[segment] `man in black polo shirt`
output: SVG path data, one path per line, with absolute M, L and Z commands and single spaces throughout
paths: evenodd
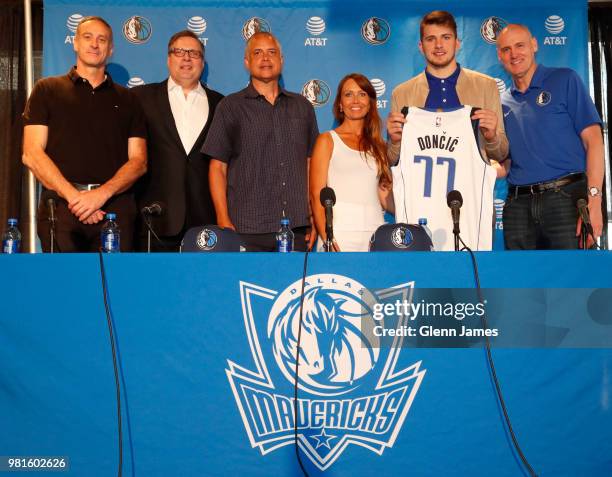
M 218 225 L 231 228 L 240 233 L 248 251 L 275 251 L 275 233 L 279 228 L 283 215 L 289 218 L 295 234 L 295 250 L 304 250 L 314 242 L 314 232 L 307 238 L 307 228 L 310 224 L 308 200 L 308 161 L 318 134 L 316 119 L 312 105 L 301 95 L 289 92 L 278 86 L 283 64 L 280 43 L 271 33 L 258 32 L 251 37 L 246 46 L 244 63 L 252 78 L 248 87 L 223 99 L 218 106 L 202 152 L 212 157 L 209 174 L 210 188 L 216 212 Z
M 130 186 L 146 171 L 146 128 L 142 111 L 134 97 L 124 88 L 115 84 L 105 70 L 106 61 L 112 52 L 112 29 L 101 17 L 87 17 L 82 20 L 77 28 L 74 44 L 76 64 L 67 75 L 42 79 L 35 85 L 24 112 L 24 141 L 23 162 L 44 186 L 38 213 L 38 232 L 44 252 L 50 250 L 48 198 L 54 198 L 56 203 L 56 249 L 63 252 L 97 251 L 100 244 L 100 226 L 106 212 L 116 212 L 121 232 L 121 251 L 132 250 L 134 220 L 137 212 Z

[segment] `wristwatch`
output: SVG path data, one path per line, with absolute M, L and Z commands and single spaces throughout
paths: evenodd
M 601 197 L 602 195 L 601 189 L 595 186 L 589 186 L 588 191 L 589 196 L 592 197 Z

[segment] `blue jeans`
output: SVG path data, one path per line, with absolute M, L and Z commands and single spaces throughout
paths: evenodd
M 581 189 L 586 191 L 586 180 L 579 181 L 548 191 L 531 194 L 515 195 L 511 186 L 503 211 L 503 220 L 505 247 L 509 250 L 579 249 L 579 239 L 576 235 L 578 212 L 572 193 Z

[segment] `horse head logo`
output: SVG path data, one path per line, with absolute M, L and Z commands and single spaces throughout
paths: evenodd
M 369 44 L 378 45 L 385 43 L 388 39 L 390 35 L 390 27 L 386 20 L 372 16 L 363 23 L 361 31 L 363 39 Z
M 325 104 L 329 101 L 330 95 L 330 90 L 328 85 L 324 81 L 316 79 L 312 79 L 303 86 L 301 94 L 315 107 L 321 106 Z
M 496 43 L 497 37 L 503 28 L 505 28 L 508 24 L 505 20 L 499 17 L 492 16 L 484 20 L 481 26 L 480 32 L 482 37 L 487 43 L 494 44 Z
M 266 20 L 258 17 L 252 17 L 244 23 L 242 30 L 242 34 L 245 41 L 249 40 L 251 36 L 258 32 L 270 32 L 271 30 L 269 25 Z
M 332 289 L 319 285 L 305 291 L 303 303 L 301 335 L 299 353 L 299 386 L 312 393 L 345 393 L 358 386 L 360 380 L 374 368 L 380 352 L 362 331 L 360 327 L 362 320 L 372 320 L 371 306 L 354 293 Z M 268 334 L 273 343 L 273 354 L 283 374 L 292 381 L 294 377 L 300 318 L 300 297 L 296 296 L 287 302 L 277 313 L 271 313 L 268 325 Z
M 216 245 L 218 241 L 217 236 L 215 232 L 209 229 L 205 228 L 197 235 L 196 243 L 199 248 L 203 250 L 209 250 L 213 249 Z
M 146 18 L 139 16 L 132 16 L 123 24 L 123 32 L 125 37 L 129 42 L 137 44 L 145 43 L 151 37 L 152 31 L 151 23 Z

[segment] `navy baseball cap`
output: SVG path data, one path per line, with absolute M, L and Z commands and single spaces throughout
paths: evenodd
M 403 223 L 397 223 L 393 224 L 386 224 L 381 226 L 375 231 L 370 240 L 369 251 L 429 251 L 433 250 L 433 244 L 431 239 L 425 230 L 420 225 L 416 225 Z
M 190 228 L 184 235 L 181 245 L 181 252 L 238 252 L 247 251 L 238 233 L 231 229 L 227 228 L 222 228 L 216 225 L 207 225 Z

